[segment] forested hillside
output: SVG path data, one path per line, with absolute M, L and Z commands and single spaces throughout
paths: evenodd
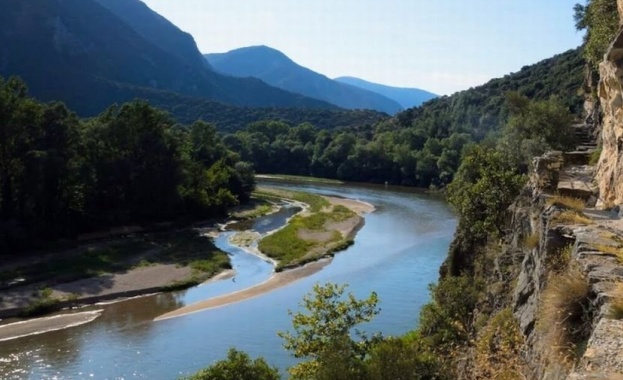
M 107 84 L 107 90 L 125 101 L 129 101 L 136 98 L 146 100 L 152 105 L 166 111 L 177 121 L 184 124 L 192 123 L 197 120 L 203 120 L 212 124 L 221 132 L 234 132 L 245 128 L 253 122 L 268 120 L 278 120 L 293 125 L 308 122 L 321 129 L 333 129 L 342 127 L 365 128 L 372 126 L 383 120 L 389 119 L 388 115 L 371 110 L 321 109 L 315 108 L 277 107 L 258 107 L 236 106 L 194 97 L 184 96 L 176 93 L 120 84 Z
M 307 123 L 293 127 L 279 122 L 264 122 L 251 125 L 245 130 L 226 136 L 224 140 L 228 147 L 240 153 L 243 159 L 252 162 L 258 172 L 309 175 L 355 181 L 399 184 L 413 186 L 443 186 L 451 182 L 458 167 L 465 147 L 471 143 L 480 141 L 499 132 L 508 120 L 510 111 L 506 101 L 509 93 L 535 101 L 548 101 L 542 105 L 544 113 L 568 111 L 579 117 L 583 100 L 579 93 L 583 79 L 584 62 L 579 48 L 523 68 L 517 72 L 465 91 L 431 100 L 421 106 L 404 111 L 394 118 L 379 122 L 372 128 L 344 129 L 325 131 Z
M 23 82 L 15 78 L 7 80 L 0 79 L 0 253 L 11 254 L 51 239 L 73 237 L 80 233 L 131 223 L 151 223 L 165 220 L 203 218 L 222 214 L 230 207 L 246 200 L 255 186 L 251 167 L 225 148 L 213 127 L 199 121 L 188 127 L 180 127 L 166 114 L 140 101 L 111 107 L 97 117 L 84 122 L 61 103 L 42 104 L 28 96 Z

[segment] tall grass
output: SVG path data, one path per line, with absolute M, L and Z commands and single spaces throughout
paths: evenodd
M 537 248 L 539 244 L 540 240 L 540 236 L 538 232 L 534 232 L 529 235 L 526 236 L 523 241 L 523 246 L 528 249 L 531 250 Z
M 599 244 L 593 244 L 592 247 L 598 251 L 602 253 L 604 253 L 612 255 L 618 259 L 622 264 L 623 262 L 623 248 L 620 244 L 615 246 L 611 245 Z
M 608 316 L 613 319 L 623 320 L 623 283 L 619 282 L 615 286 L 612 292 L 613 299 L 611 302 L 610 310 Z
M 550 277 L 542 295 L 538 324 L 544 335 L 545 342 L 547 346 L 553 347 L 559 359 L 567 363 L 571 363 L 581 355 L 592 329 L 592 317 L 593 309 L 590 299 L 590 287 L 587 280 L 577 267 L 569 267 L 564 272 L 555 274 Z
M 583 199 L 559 195 L 557 195 L 547 200 L 547 204 L 551 205 L 555 205 L 567 208 L 580 213 L 586 208 L 586 203 Z
M 589 218 L 580 213 L 573 211 L 564 211 L 554 217 L 553 221 L 564 224 L 580 224 L 589 225 L 594 222 Z

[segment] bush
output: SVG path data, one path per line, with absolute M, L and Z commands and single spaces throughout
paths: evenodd
M 590 0 L 585 7 L 578 3 L 575 7 L 575 14 L 576 26 L 578 30 L 587 29 L 587 33 L 585 39 L 584 56 L 594 70 L 598 70 L 599 63 L 603 60 L 604 55 L 615 36 L 618 29 L 618 17 L 617 4 L 616 0 Z
M 520 172 L 515 163 L 506 155 L 492 148 L 481 145 L 475 145 L 467 152 L 452 183 L 448 187 L 448 201 L 454 206 L 461 216 L 460 229 L 464 229 L 473 240 L 485 239 L 489 233 L 499 234 L 505 223 L 505 212 L 518 194 L 525 181 L 525 177 Z
M 228 351 L 227 359 L 219 361 L 189 377 L 185 380 L 280 380 L 280 376 L 276 367 L 270 367 L 263 358 L 258 358 L 254 360 L 250 359 L 249 355 L 233 348 Z
M 430 289 L 433 301 L 424 306 L 420 314 L 420 320 L 419 331 L 422 337 L 433 347 L 449 346 L 466 341 L 469 336 L 469 331 L 472 320 L 472 313 L 478 301 L 482 284 L 467 276 L 449 276 L 441 279 L 438 285 L 431 285 Z
M 393 338 L 386 338 L 372 349 L 366 362 L 366 380 L 386 380 L 384 379 L 401 380 L 450 379 L 450 377 L 442 371 L 442 366 L 439 358 L 430 347 L 424 344 L 417 334 L 409 334 L 403 337 Z

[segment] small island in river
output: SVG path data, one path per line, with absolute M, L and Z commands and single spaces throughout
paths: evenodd
M 165 319 L 248 299 L 285 285 L 316 272 L 326 266 L 333 254 L 349 246 L 357 231 L 363 224 L 363 214 L 375 210 L 372 205 L 360 201 L 260 187 L 256 195 L 260 200 L 253 209 L 232 214 L 232 221 L 218 227 L 198 228 L 141 235 L 137 233 L 123 239 L 107 240 L 53 255 L 36 262 L 15 263 L 12 267 L 1 268 L 3 275 L 8 278 L 12 273 L 14 283 L 4 292 L 0 304 L 0 315 L 4 317 L 36 315 L 77 305 L 82 305 L 163 291 L 180 289 L 204 282 L 234 277 L 235 273 L 229 264 L 226 254 L 217 249 L 207 237 L 219 236 L 223 228 L 242 218 L 251 219 L 277 210 L 284 199 L 297 204 L 303 210 L 288 220 L 285 226 L 264 234 L 246 230 L 239 231 L 230 238 L 230 243 L 272 262 L 276 272 L 265 282 L 237 292 L 202 301 L 168 313 L 156 319 Z M 8 325 L 0 326 L 0 341 L 77 325 L 93 320 L 77 312 L 62 319 L 67 322 L 58 327 L 59 319 L 44 319 L 19 322 L 19 332 Z M 50 266 L 59 267 L 56 271 L 50 271 Z M 47 320 L 56 325 L 48 326 Z M 83 269 L 92 262 L 96 264 Z M 37 272 L 47 276 L 38 277 Z

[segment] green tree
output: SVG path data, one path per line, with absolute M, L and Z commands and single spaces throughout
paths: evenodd
M 615 36 L 618 30 L 618 24 L 619 18 L 616 0 L 587 0 L 586 5 L 578 4 L 574 6 L 576 27 L 579 30 L 587 30 L 585 38 L 584 56 L 594 70 L 597 70 L 599 64 L 603 59 L 604 55 Z
M 502 152 L 490 147 L 482 145 L 473 145 L 466 153 L 453 181 L 448 187 L 448 200 L 460 214 L 460 229 L 466 231 L 472 240 L 476 241 L 486 238 L 489 232 L 496 234 L 501 231 L 504 225 L 506 210 L 518 194 L 525 181 L 524 177 L 512 159 Z
M 438 356 L 424 342 L 420 337 L 418 333 L 412 332 L 400 337 L 393 337 L 387 338 L 375 345 L 371 350 L 366 361 L 366 379 L 371 380 L 430 380 L 434 379 L 439 380 L 449 378 L 442 373 Z
M 258 358 L 253 360 L 245 353 L 232 348 L 228 352 L 227 359 L 221 360 L 185 379 L 188 380 L 280 380 L 279 372 L 276 367 L 272 367 L 267 364 L 263 358 Z
M 512 114 L 507 126 L 508 131 L 517 130 L 524 139 L 542 140 L 553 149 L 562 150 L 568 150 L 574 148 L 576 143 L 576 139 L 572 129 L 573 117 L 566 107 L 556 98 L 551 98 L 547 100 L 537 101 L 529 101 L 526 97 L 518 96 L 513 96 L 508 99 L 509 104 Z
M 279 332 L 278 335 L 284 339 L 284 346 L 294 357 L 308 359 L 288 369 L 293 379 L 356 379 L 363 376 L 363 362 L 371 345 L 380 338 L 378 336 L 368 337 L 360 331 L 355 331 L 358 340 L 354 340 L 351 336 L 352 330 L 359 324 L 369 321 L 380 312 L 377 307 L 378 297 L 374 292 L 366 299 L 359 300 L 351 293 L 345 296 L 346 285 L 339 285 L 328 283 L 323 286 L 316 284 L 312 292 L 304 297 L 302 305 L 307 312 L 290 312 L 294 333 L 288 332 Z

